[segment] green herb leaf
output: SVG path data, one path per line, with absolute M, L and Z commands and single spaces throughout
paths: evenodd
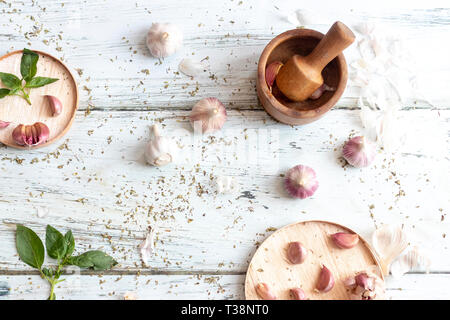
M 46 244 L 47 254 L 51 257 L 55 259 L 61 259 L 65 256 L 67 249 L 66 241 L 63 235 L 57 230 L 51 226 L 47 224 L 46 233 Z
M 106 270 L 110 269 L 118 263 L 112 257 L 101 251 L 96 250 L 94 251 L 88 251 L 81 255 L 74 257 L 69 258 L 69 264 L 77 266 L 81 268 L 92 268 L 95 270 Z
M 28 49 L 24 49 L 23 52 L 21 62 L 21 74 L 23 78 L 27 83 L 36 75 L 37 69 L 37 63 L 39 58 L 38 54 Z
M 0 88 L 0 99 L 5 97 L 6 96 L 10 94 L 10 89 L 2 88 Z
M 11 89 L 13 89 L 17 88 L 21 86 L 21 81 L 18 77 L 13 74 L 6 73 L 0 72 L 0 78 L 3 84 L 7 87 Z
M 27 82 L 28 83 L 24 86 L 27 88 L 36 88 L 44 86 L 48 84 L 50 84 L 59 80 L 59 79 L 54 78 L 40 77 L 36 77 Z
M 25 263 L 34 268 L 40 269 L 44 261 L 45 255 L 45 251 L 44 246 L 41 240 L 34 231 L 21 225 L 17 225 L 16 234 L 16 245 L 17 251 L 21 260 Z
M 74 252 L 75 246 L 75 241 L 72 232 L 69 230 L 64 236 L 67 248 L 65 256 L 68 257 Z

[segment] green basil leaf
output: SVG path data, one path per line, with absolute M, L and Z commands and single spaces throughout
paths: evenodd
M 21 86 L 21 82 L 22 82 L 18 77 L 13 74 L 6 73 L 0 72 L 0 78 L 3 84 L 7 87 L 11 89 L 14 89 Z
M 59 79 L 54 78 L 40 77 L 35 77 L 26 83 L 25 87 L 28 88 L 36 88 L 44 86 L 48 84 L 50 84 L 59 80 Z
M 28 49 L 24 49 L 21 61 L 21 74 L 23 78 L 27 83 L 36 75 L 37 69 L 37 63 L 39 58 L 38 54 Z
M 51 257 L 55 259 L 61 259 L 66 256 L 65 255 L 67 250 L 67 247 L 65 239 L 63 235 L 57 230 L 51 226 L 47 224 L 46 233 L 46 244 L 47 254 Z
M 45 255 L 45 251 L 44 246 L 41 240 L 35 232 L 28 228 L 21 225 L 17 225 L 16 234 L 16 246 L 19 256 L 22 261 L 30 266 L 35 268 L 40 269 L 44 261 Z
M 9 95 L 10 91 L 10 89 L 0 88 L 0 99 L 5 97 L 5 96 Z
M 81 268 L 91 268 L 95 270 L 106 270 L 110 269 L 118 263 L 112 257 L 101 251 L 96 250 L 94 251 L 89 251 L 75 257 L 71 257 L 69 260 L 69 264 L 77 266 Z
M 67 248 L 65 255 L 67 257 L 68 257 L 74 252 L 75 246 L 75 241 L 72 232 L 69 230 L 64 236 Z

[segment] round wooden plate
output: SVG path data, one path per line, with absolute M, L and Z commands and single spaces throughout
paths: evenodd
M 30 147 L 19 146 L 12 139 L 12 132 L 17 125 L 22 124 L 30 125 L 36 122 L 43 122 L 49 127 L 50 133 L 48 142 L 30 148 L 38 148 L 46 146 L 54 142 L 64 136 L 70 128 L 75 116 L 78 105 L 78 91 L 75 79 L 67 67 L 59 60 L 48 54 L 34 50 L 40 56 L 37 65 L 37 76 L 56 78 L 60 80 L 40 88 L 31 89 L 30 93 L 31 107 L 23 98 L 16 96 L 6 96 L 0 100 L 0 120 L 12 122 L 8 127 L 0 130 L 0 142 L 8 146 L 21 149 L 29 149 Z M 0 71 L 14 74 L 20 78 L 20 66 L 22 54 L 22 50 L 9 53 L 0 58 Z M 58 98 L 62 102 L 63 108 L 62 113 L 56 117 L 52 117 L 51 110 L 45 95 L 52 95 Z M 4 87 L 0 82 L 0 87 Z
M 276 231 L 263 242 L 254 255 L 248 269 L 245 282 L 245 295 L 247 300 L 255 300 L 260 299 L 255 290 L 257 283 L 268 283 L 279 300 L 285 300 L 292 299 L 289 292 L 291 288 L 299 287 L 303 289 L 308 299 L 315 300 L 345 300 L 349 298 L 342 281 L 360 271 L 370 270 L 383 278 L 378 259 L 367 242 L 361 238 L 357 245 L 350 249 L 341 249 L 335 246 L 329 235 L 339 232 L 355 232 L 345 227 L 331 222 L 321 221 L 306 221 L 288 225 Z M 293 241 L 300 241 L 308 250 L 308 256 L 302 264 L 293 265 L 286 259 L 286 251 L 288 244 Z M 315 288 L 322 264 L 326 266 L 334 275 L 335 285 L 333 289 L 326 293 L 317 292 Z

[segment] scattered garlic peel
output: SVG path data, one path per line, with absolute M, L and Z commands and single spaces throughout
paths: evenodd
M 217 193 L 222 194 L 230 194 L 235 193 L 239 191 L 239 185 L 235 177 L 227 176 L 217 176 L 216 181 Z
M 349 277 L 343 281 L 343 283 L 347 290 L 349 294 L 351 300 L 381 300 L 385 299 L 385 284 L 383 280 L 376 274 L 369 270 L 357 272 L 354 276 Z
M 144 240 L 139 246 L 142 261 L 143 261 L 144 265 L 148 266 L 148 261 L 149 263 L 150 258 L 154 252 L 155 247 L 154 242 L 155 233 L 155 228 L 151 226 L 148 227 L 148 232 L 145 239 Z
M 388 275 L 390 270 L 390 266 L 393 261 L 407 248 L 408 244 L 407 238 L 406 234 L 400 226 L 383 225 L 383 226 L 375 230 L 372 236 L 372 240 L 373 246 L 380 258 L 380 262 L 382 269 L 384 275 Z
M 12 122 L 8 122 L 0 120 L 0 129 L 2 129 L 8 127 L 11 123 Z
M 138 296 L 136 292 L 132 292 L 128 291 L 123 295 L 123 299 L 126 300 L 138 300 Z
M 393 277 L 398 278 L 402 276 L 406 273 L 418 267 L 424 268 L 428 272 L 431 265 L 431 260 L 426 256 L 421 251 L 418 246 L 414 246 L 413 248 L 401 256 L 391 264 L 390 270 Z
M 37 209 L 37 216 L 40 218 L 44 218 L 48 215 L 49 211 L 48 208 L 46 208 L 38 206 L 36 209 Z
M 178 66 L 178 70 L 182 73 L 188 76 L 193 77 L 201 75 L 205 70 L 205 68 L 202 64 L 202 63 L 189 58 L 185 58 L 183 59 L 182 59 Z

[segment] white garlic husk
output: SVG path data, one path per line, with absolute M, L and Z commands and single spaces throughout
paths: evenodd
M 154 243 L 154 239 L 156 231 L 154 227 L 150 226 L 149 225 L 148 230 L 146 237 L 139 246 L 142 261 L 144 265 L 148 266 L 149 261 L 154 252 L 155 248 Z
M 189 58 L 185 58 L 180 61 L 180 62 L 178 66 L 178 70 L 182 73 L 188 76 L 193 77 L 201 75 L 205 70 L 205 66 L 200 62 Z
M 402 276 L 406 273 L 418 267 L 423 268 L 428 272 L 431 265 L 431 260 L 422 252 L 418 246 L 414 246 L 413 248 L 404 254 L 396 260 L 391 264 L 390 271 L 393 277 L 398 278 Z
M 211 97 L 209 98 L 205 98 L 196 103 L 193 108 L 190 115 L 190 121 L 193 128 L 195 132 L 210 133 L 221 129 L 223 126 L 227 118 L 226 110 L 223 104 L 216 98 Z
M 147 35 L 146 43 L 151 55 L 157 58 L 162 58 L 167 57 L 175 53 L 179 49 L 181 48 L 183 40 L 183 36 L 182 32 L 179 27 L 173 24 L 169 23 L 153 23 Z
M 216 178 L 216 183 L 217 193 L 222 194 L 230 194 L 237 193 L 239 190 L 239 184 L 236 178 L 229 176 L 219 176 L 217 177 Z
M 163 166 L 172 163 L 174 160 L 176 150 L 174 141 L 168 138 L 161 136 L 160 133 L 159 125 L 156 124 L 151 127 L 151 138 L 146 147 L 145 152 L 145 157 L 148 164 L 155 166 Z
M 359 136 L 349 139 L 345 144 L 343 148 L 343 156 L 348 163 L 353 166 L 359 168 L 368 166 L 372 163 L 375 158 L 376 154 L 376 145 L 363 136 Z

